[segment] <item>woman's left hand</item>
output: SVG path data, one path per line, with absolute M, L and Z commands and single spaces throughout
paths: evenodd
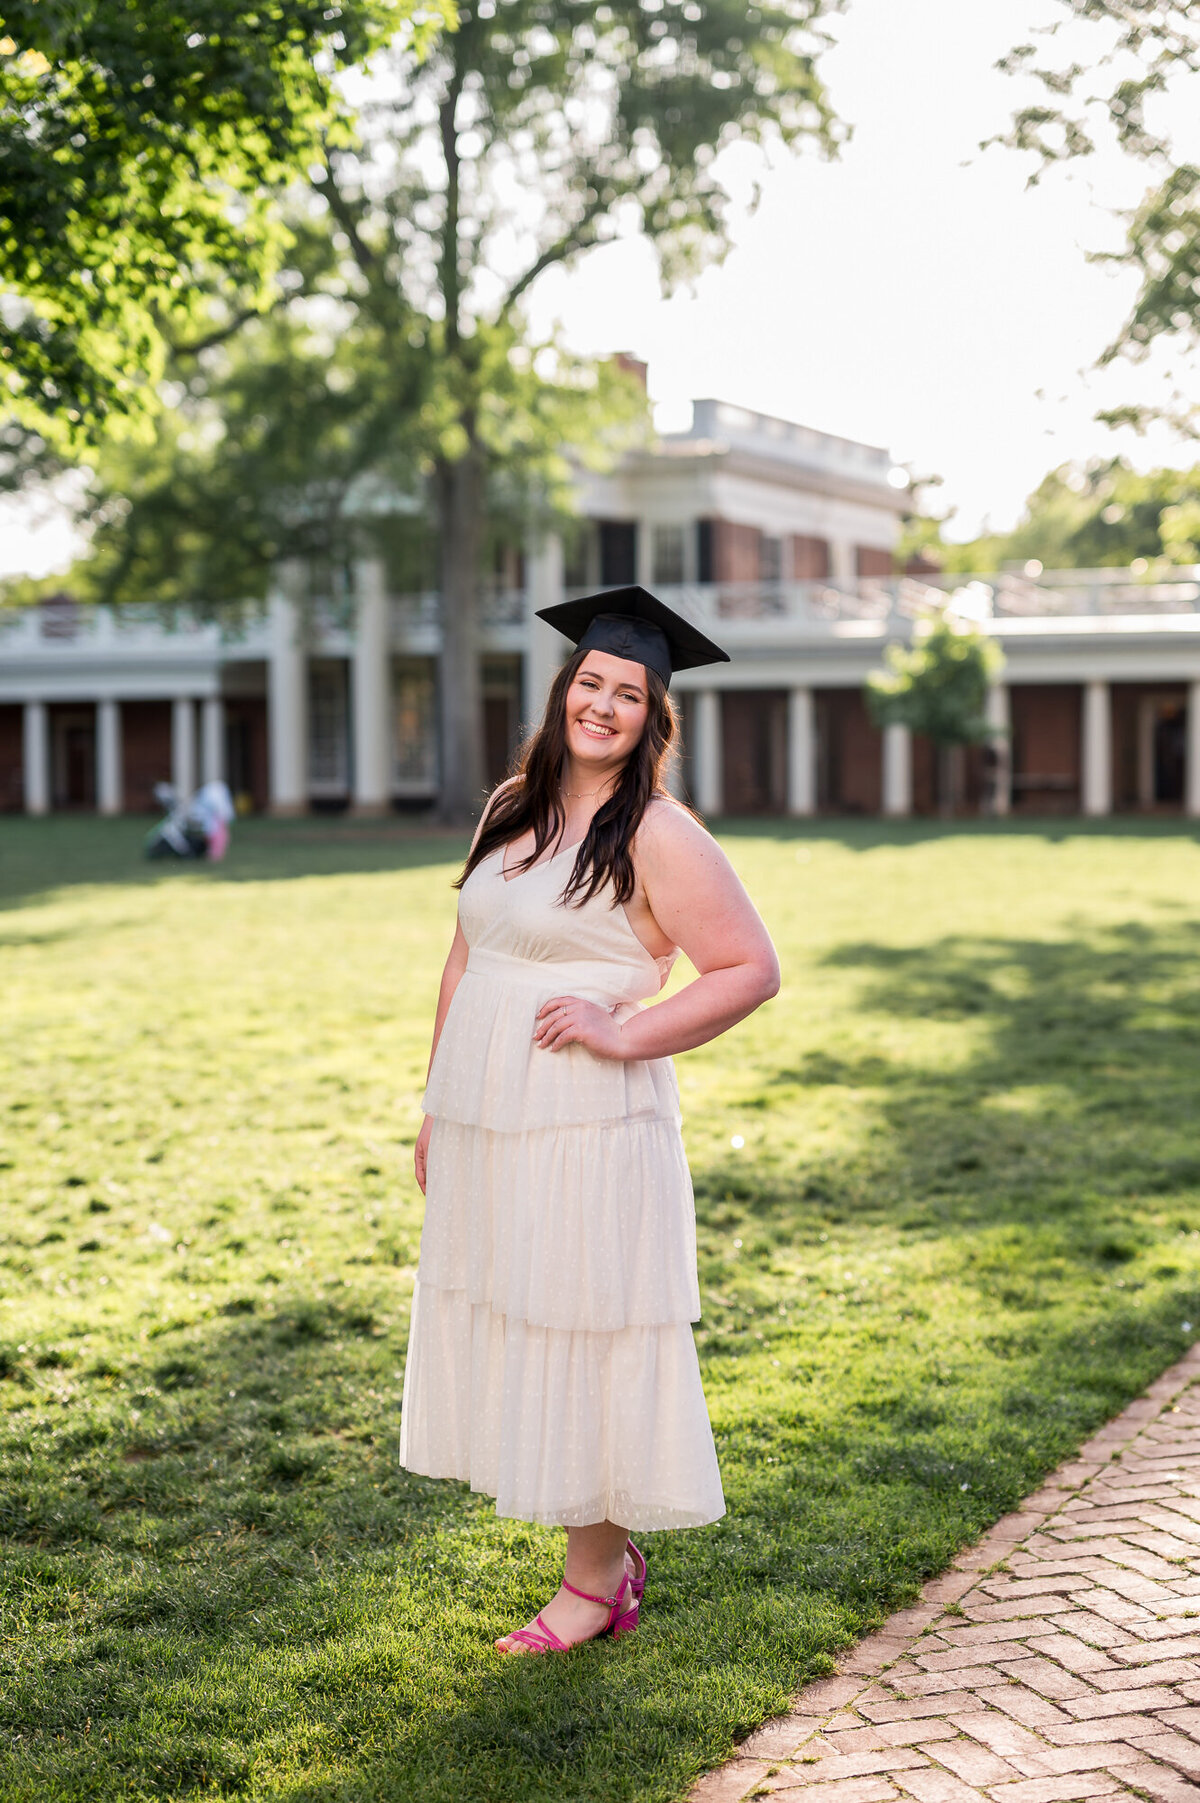
M 557 1051 L 571 1044 L 580 1044 L 600 1058 L 614 1060 L 621 1059 L 621 1028 L 610 1011 L 594 1003 L 573 996 L 559 996 L 547 1001 L 537 1014 L 533 1041 L 542 1048 Z

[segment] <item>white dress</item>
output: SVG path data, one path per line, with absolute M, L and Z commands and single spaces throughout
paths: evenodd
M 533 1042 L 536 1011 L 552 996 L 570 994 L 612 1007 L 622 1021 L 661 986 L 662 970 L 604 891 L 579 906 L 559 901 L 578 847 L 573 846 L 529 870 L 504 877 L 502 849 L 480 862 L 460 891 L 459 917 L 470 955 L 442 1029 L 423 1104 L 434 1122 L 428 1150 L 426 1205 L 404 1383 L 400 1463 L 415 1473 L 462 1480 L 494 1498 L 500 1515 L 574 1526 L 609 1520 L 637 1531 L 695 1526 L 720 1518 L 724 1502 L 690 1323 L 699 1318 L 693 1193 L 681 1137 L 677 1084 L 671 1060 L 606 1062 L 577 1044 L 552 1053 Z

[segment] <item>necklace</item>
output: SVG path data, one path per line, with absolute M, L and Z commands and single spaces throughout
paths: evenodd
M 562 791 L 563 798 L 572 799 L 593 799 L 603 791 L 581 792 Z

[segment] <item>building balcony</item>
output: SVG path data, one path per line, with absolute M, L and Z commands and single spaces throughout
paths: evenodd
M 1004 633 L 1007 623 L 1044 621 L 1050 633 L 1065 619 L 1145 621 L 1158 615 L 1168 625 L 1180 616 L 1200 615 L 1200 566 L 1187 566 L 1164 581 L 1143 582 L 1124 569 L 1045 572 L 1036 579 L 1009 573 L 859 579 L 840 583 L 824 580 L 655 585 L 655 593 L 667 604 L 718 636 L 722 628 L 740 641 L 739 626 L 748 626 L 747 639 L 762 637 L 764 628 L 791 627 L 799 637 L 907 636 L 915 620 L 949 609 L 955 616 Z
M 266 657 L 270 645 L 267 619 L 255 613 L 218 622 L 200 620 L 182 609 L 167 614 L 150 605 L 86 606 L 64 598 L 0 613 L 0 656 L 7 660 L 132 660 L 161 658 L 166 652 L 173 664 L 188 658 L 204 663 L 236 657 Z

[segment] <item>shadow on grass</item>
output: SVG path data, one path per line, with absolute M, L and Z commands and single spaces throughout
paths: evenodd
M 0 817 L 0 908 L 21 906 L 59 889 L 81 884 L 157 884 L 165 881 L 242 882 L 288 881 L 305 876 L 355 874 L 446 865 L 459 868 L 470 837 L 397 814 L 373 820 L 321 814 L 288 821 L 257 817 L 234 824 L 230 855 L 219 865 L 147 861 L 141 850 L 152 819 L 127 817 L 110 820 L 84 815 L 54 815 L 44 818 Z M 819 818 L 807 820 L 738 817 L 710 822 L 722 840 L 747 838 L 772 843 L 821 840 L 857 852 L 956 838 L 1036 838 L 1056 843 L 1078 838 L 1198 838 L 1200 825 L 1177 818 L 1120 817 L 1094 821 L 1053 818 L 965 819 L 952 821 Z
M 852 1153 L 719 1161 L 695 1171 L 706 1305 L 702 1351 L 731 1512 L 711 1530 L 651 1537 L 645 1625 L 633 1639 L 556 1659 L 498 1662 L 489 1642 L 545 1601 L 561 1541 L 554 1532 L 496 1520 L 486 1499 L 400 1473 L 396 1464 L 398 1335 L 356 1300 L 249 1281 L 218 1315 L 167 1328 L 157 1316 L 103 1360 L 67 1343 L 2 1350 L 9 1442 L 0 1481 L 0 1528 L 7 1542 L 0 1654 L 0 1788 L 6 1799 L 237 1797 L 461 1803 L 666 1803 L 849 1639 L 877 1622 L 1183 1350 L 1200 1312 L 1194 1099 L 1200 1067 L 1199 925 L 1182 921 L 1083 928 L 1073 941 L 953 937 L 919 950 L 842 945 L 829 961 L 860 979 L 860 1016 L 973 1025 L 966 1057 L 940 1063 L 845 1049 L 770 1071 L 739 1105 L 782 1114 L 820 1088 L 853 1090 L 865 1127 Z
M 861 1084 L 877 1092 L 890 1139 L 908 1183 L 930 1200 L 955 1197 L 958 1224 L 994 1208 L 1000 1195 L 1017 1214 L 1027 1202 L 1043 1219 L 1050 1196 L 1068 1212 L 1073 1199 L 1166 1194 L 1200 1185 L 1200 1158 L 1187 1125 L 1200 1071 L 1200 994 L 1192 975 L 1200 949 L 1200 920 L 1079 925 L 1074 938 L 1054 941 L 964 935 L 947 938 L 917 949 L 845 944 L 827 956 L 830 964 L 863 974 L 859 1008 L 889 1019 L 975 1024 L 975 1053 L 964 1063 L 938 1070 L 871 1057 L 842 1064 L 817 1057 L 803 1071 L 779 1071 L 776 1080 Z
M 566 1660 L 498 1661 L 490 1639 L 537 1608 L 552 1583 L 558 1536 L 520 1523 L 496 1523 L 487 1501 L 398 1471 L 391 1409 L 357 1413 L 343 1396 L 347 1373 L 366 1385 L 395 1353 L 360 1311 L 310 1297 L 253 1306 L 186 1334 L 161 1334 L 137 1368 L 112 1366 L 97 1381 L 137 1381 L 138 1423 L 122 1408 L 31 1438 L 7 1473 L 0 1520 L 8 1546 L 0 1712 L 9 1748 L 0 1758 L 4 1797 L 233 1797 L 242 1794 L 505 1803 L 544 1798 L 670 1799 L 805 1677 L 829 1670 L 829 1654 L 896 1604 L 1171 1355 L 1171 1330 L 1160 1309 L 1145 1318 L 1126 1303 L 1086 1332 L 1041 1321 L 1036 1352 L 1005 1351 L 1022 1388 L 993 1398 L 977 1376 L 894 1368 L 912 1323 L 859 1348 L 867 1390 L 836 1397 L 808 1423 L 793 1401 L 763 1415 L 752 1397 L 722 1439 L 731 1515 L 705 1532 L 651 1537 L 646 1625 L 632 1641 L 583 1649 Z M 881 1410 L 872 1381 L 885 1373 L 905 1406 Z M 1063 1415 L 1052 1404 L 1075 1373 L 1090 1379 Z
M 782 843 L 817 840 L 834 843 L 850 851 L 868 851 L 887 846 L 908 846 L 950 839 L 1034 839 L 1054 844 L 1083 839 L 1200 839 L 1200 822 L 1178 815 L 1121 815 L 1092 818 L 1065 816 L 1012 815 L 1002 818 L 963 816 L 946 821 L 933 817 L 888 818 L 872 816 L 849 818 L 839 816 L 791 817 L 725 817 L 709 823 L 721 839 L 753 838 Z
M 60 815 L 40 819 L 0 818 L 0 908 L 23 906 L 57 890 L 78 885 L 153 885 L 173 881 L 226 883 L 285 881 L 307 876 L 366 874 L 435 866 L 460 867 L 470 835 L 428 827 L 400 816 L 361 820 L 337 816 L 315 816 L 294 820 L 253 819 L 234 823 L 230 852 L 222 863 L 146 860 L 142 848 L 153 819 L 120 818 L 112 820 Z

